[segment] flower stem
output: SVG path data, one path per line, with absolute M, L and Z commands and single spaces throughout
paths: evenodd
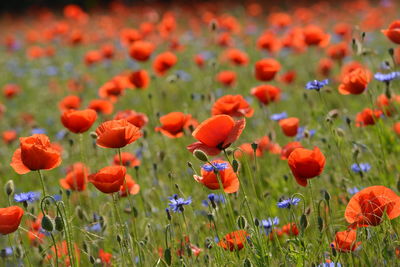
M 42 188 L 43 196 L 44 197 L 47 195 L 45 186 L 44 181 L 43 174 L 42 176 L 41 170 L 37 170 L 39 175 L 40 180 Z

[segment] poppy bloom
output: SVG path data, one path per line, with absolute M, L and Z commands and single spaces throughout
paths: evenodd
M 129 80 L 136 88 L 145 89 L 149 86 L 150 80 L 150 78 L 146 70 L 139 70 L 132 72 L 129 76 Z
M 333 241 L 332 245 L 337 251 L 344 252 L 350 252 L 355 250 L 361 243 L 362 242 L 356 242 L 357 237 L 357 233 L 355 230 L 349 229 L 349 230 L 338 232 L 336 233 L 334 243 Z
M 285 83 L 288 84 L 292 84 L 295 80 L 297 76 L 297 74 L 293 69 L 292 71 L 288 71 L 280 76 L 280 80 Z
M 382 221 L 385 212 L 390 220 L 391 220 L 400 216 L 400 197 L 389 188 L 382 186 L 372 186 L 364 189 L 353 195 L 348 204 L 345 211 L 345 217 L 347 222 L 351 224 L 349 228 L 372 226 L 378 226 Z
M 60 110 L 63 111 L 71 109 L 77 109 L 79 108 L 81 104 L 81 100 L 78 96 L 72 95 L 68 96 L 67 96 L 61 100 L 58 104 Z
M 186 147 L 191 152 L 197 149 L 201 150 L 209 155 L 216 155 L 220 153 L 224 149 L 228 147 L 239 138 L 246 124 L 245 119 L 242 119 L 235 122 L 231 116 L 225 115 L 216 115 L 202 122 L 195 130 L 192 134 L 198 141 Z
M 88 108 L 91 109 L 95 110 L 97 113 L 101 113 L 107 115 L 112 113 L 113 111 L 113 105 L 110 101 L 102 99 L 95 99 L 89 102 Z
M 57 258 L 63 260 L 64 260 L 64 266 L 71 266 L 69 255 L 68 245 L 66 241 L 65 240 L 61 242 L 60 242 L 56 245 L 57 249 Z M 74 249 L 74 253 L 76 256 L 79 263 L 80 255 L 80 251 L 78 246 L 74 243 L 73 245 Z M 51 248 L 51 253 L 47 255 L 47 259 L 51 259 L 56 255 L 56 251 L 53 245 Z
M 387 94 L 382 94 L 377 97 L 376 103 L 375 103 L 378 108 L 382 110 L 383 113 L 387 116 L 391 117 L 396 111 L 396 104 L 397 106 L 400 102 L 400 96 L 396 95 L 392 95 L 390 99 L 385 95 Z
M 68 171 L 66 177 L 62 179 L 60 179 L 60 185 L 65 189 L 76 191 L 84 191 L 86 188 L 87 183 L 88 169 L 83 163 L 78 162 L 74 164 L 73 164 Z
M 325 157 L 321 152 L 318 147 L 314 147 L 314 149 L 310 150 L 303 148 L 295 148 L 288 158 L 288 164 L 295 178 L 297 183 L 302 186 L 307 186 L 307 180 L 315 177 L 321 174 L 324 168 L 325 164 Z
M 100 249 L 99 252 L 99 257 L 102 263 L 103 263 L 107 266 L 111 266 L 111 262 L 113 255 L 110 253 L 105 252 L 103 249 Z
M 279 39 L 274 33 L 270 32 L 265 32 L 258 38 L 257 43 L 257 47 L 260 49 L 265 50 L 271 53 L 273 53 L 277 52 L 281 49 L 282 45 L 281 41 Z
M 327 48 L 327 53 L 329 57 L 335 60 L 341 60 L 346 57 L 349 53 L 348 43 L 342 42 L 341 43 L 335 44 Z
M 345 75 L 338 89 L 340 94 L 346 95 L 350 94 L 354 94 L 357 95 L 363 93 L 366 89 L 369 82 L 371 78 L 371 74 L 366 70 L 362 68 L 357 68 Z
M 0 234 L 5 235 L 15 232 L 18 228 L 20 224 L 22 217 L 24 213 L 23 209 L 17 206 L 9 206 L 11 207 L 4 208 L 0 208 Z
M 2 138 L 4 142 L 4 143 L 9 144 L 13 142 L 15 139 L 16 141 L 17 136 L 17 132 L 14 130 L 7 130 L 2 133 Z
M 400 44 L 400 20 L 396 20 L 398 21 L 395 21 L 390 24 L 388 29 L 384 30 L 382 30 L 382 32 L 388 39 L 397 44 Z
M 290 236 L 297 236 L 299 234 L 299 230 L 296 224 L 294 223 L 289 223 L 285 225 L 284 225 L 281 230 L 282 234 L 286 234 Z
M 96 50 L 91 50 L 93 51 L 89 51 L 85 54 L 84 59 L 85 64 L 89 66 L 101 61 L 102 60 L 102 56 L 101 52 Z
M 128 192 L 131 195 L 135 195 L 139 192 L 140 188 L 140 187 L 132 178 L 128 173 L 125 177 L 125 180 L 123 184 L 121 185 L 119 193 L 121 197 L 126 197 Z
M 10 99 L 14 97 L 19 94 L 21 90 L 19 86 L 15 84 L 6 84 L 3 88 L 3 94 L 5 98 Z
M 322 58 L 319 62 L 318 64 L 317 71 L 320 75 L 324 77 L 328 77 L 329 76 L 334 65 L 333 61 L 329 58 Z
M 102 55 L 102 57 L 107 59 L 111 59 L 113 58 L 115 53 L 115 49 L 113 45 L 109 44 L 105 44 L 101 47 L 100 51 Z
M 282 148 L 281 153 L 281 159 L 286 160 L 287 160 L 292 152 L 297 148 L 303 148 L 303 147 L 300 142 L 294 141 L 295 142 L 290 142 Z
M 212 190 L 220 189 L 220 187 L 218 179 L 220 179 L 223 189 L 226 193 L 234 193 L 238 191 L 239 187 L 239 180 L 236 174 L 233 169 L 228 162 L 220 160 L 211 161 L 212 165 L 208 164 L 203 165 L 201 171 L 201 176 L 194 175 L 194 179 L 198 182 L 203 184 L 208 188 Z
M 264 59 L 260 60 L 255 63 L 255 76 L 257 80 L 264 81 L 268 81 L 273 80 L 276 74 L 281 68 L 281 66 L 279 62 L 274 59 L 270 58 L 266 59 Z
M 203 67 L 205 63 L 205 59 L 203 55 L 199 54 L 198 54 L 196 55 L 195 55 L 193 59 L 195 63 L 196 63 L 198 67 Z
M 137 159 L 135 155 L 131 153 L 127 152 L 123 152 L 122 151 L 121 156 L 122 165 L 126 167 L 130 167 L 139 166 L 141 162 L 139 161 L 141 160 Z M 118 154 L 114 156 L 113 161 L 114 165 L 121 165 L 119 154 Z
M 283 132 L 286 136 L 291 137 L 296 136 L 299 126 L 299 119 L 294 117 L 289 117 L 291 118 L 287 118 L 279 120 L 279 124 Z
M 271 85 L 261 85 L 251 89 L 251 94 L 256 97 L 259 101 L 265 105 L 268 105 L 269 103 L 278 101 L 280 99 L 281 91 L 279 88 Z
M 120 191 L 121 187 L 124 183 L 126 172 L 126 168 L 123 166 L 110 166 L 103 168 L 96 173 L 88 176 L 88 180 L 100 191 L 104 193 L 114 193 Z
M 153 62 L 153 68 L 156 73 L 160 75 L 163 75 L 171 68 L 177 63 L 178 59 L 175 54 L 174 54 L 171 52 L 165 52 L 156 56 L 156 57 Z
M 321 28 L 315 25 L 307 25 L 303 30 L 304 42 L 309 46 L 317 45 L 318 46 L 323 47 L 329 44 L 330 39 L 330 35 L 325 33 Z
M 133 43 L 131 47 L 129 52 L 131 57 L 136 60 L 141 61 L 147 61 L 153 52 L 155 48 L 154 44 L 150 42 L 141 40 Z
M 217 74 L 216 79 L 217 81 L 226 86 L 231 86 L 235 84 L 236 80 L 236 73 L 233 71 L 222 71 Z
M 107 82 L 98 89 L 98 93 L 101 98 L 111 100 L 109 101 L 116 102 L 120 96 L 122 96 L 125 90 L 125 88 L 121 86 L 121 85 L 118 81 L 118 79 L 114 79 L 112 80 Z
M 396 134 L 400 136 L 400 122 L 396 122 L 393 127 L 393 131 L 394 130 Z
M 182 137 L 184 133 L 184 129 L 189 127 L 192 118 L 190 114 L 185 114 L 181 112 L 172 112 L 160 117 L 160 121 L 162 126 L 158 127 L 155 128 L 155 130 L 160 132 L 164 135 L 170 138 L 175 138 Z
M 148 118 L 147 117 L 144 113 L 140 113 L 133 110 L 127 110 L 123 111 L 119 111 L 114 117 L 114 120 L 126 119 L 127 121 L 140 129 L 144 127 L 148 122 Z
M 225 95 L 217 100 L 214 104 L 212 108 L 212 116 L 216 115 L 225 114 L 234 117 L 241 117 L 243 116 L 248 117 L 252 117 L 254 111 L 243 97 L 242 95 Z
M 231 61 L 231 63 L 235 64 L 236 65 L 245 65 L 247 64 L 249 60 L 247 55 L 246 53 L 241 51 L 238 49 L 229 49 L 226 53 L 226 58 Z
M 373 110 L 369 108 L 365 108 L 364 110 L 356 115 L 356 119 L 355 119 L 357 128 L 358 127 L 364 127 L 370 125 L 374 125 L 376 122 L 380 117 L 383 114 L 381 110 Z
M 97 139 L 97 145 L 101 147 L 108 148 L 121 148 L 137 140 L 141 135 L 139 128 L 133 125 L 123 118 L 122 120 L 113 120 L 107 121 L 103 123 L 96 129 Z
M 90 129 L 90 128 L 93 124 L 97 118 L 97 112 L 91 109 L 87 109 L 85 110 L 68 110 L 64 111 L 61 117 L 61 121 L 64 126 L 65 127 L 69 130 L 74 133 L 83 133 Z
M 53 169 L 57 167 L 61 164 L 61 155 L 60 151 L 56 149 L 47 136 L 43 134 L 35 134 L 29 137 L 20 137 L 20 147 L 14 153 L 12 158 L 11 167 L 19 174 L 25 174 L 30 171 L 39 170 L 49 170 Z
M 221 241 L 218 242 L 218 246 L 223 248 L 223 249 L 232 251 L 237 250 L 241 250 L 244 246 L 245 241 L 246 243 L 247 237 L 250 235 L 244 230 L 238 230 L 227 234 L 223 237 Z

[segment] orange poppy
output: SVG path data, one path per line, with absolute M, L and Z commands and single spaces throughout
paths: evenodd
M 103 123 L 96 129 L 97 139 L 97 145 L 101 147 L 108 148 L 121 148 L 137 140 L 142 135 L 139 129 L 124 119 L 120 120 L 113 120 L 107 121 Z
M 254 112 L 253 108 L 251 108 L 247 101 L 244 99 L 242 95 L 225 95 L 217 100 L 214 104 L 212 108 L 212 116 L 216 115 L 225 114 L 234 117 L 252 117 Z
M 121 43 L 126 46 L 129 46 L 133 44 L 133 43 L 142 39 L 142 37 L 139 31 L 135 29 L 130 28 L 126 28 L 121 30 L 120 35 Z
M 159 75 L 163 75 L 171 68 L 177 63 L 178 59 L 175 54 L 172 54 L 174 53 L 167 51 L 169 52 L 160 53 L 162 54 L 157 55 L 153 62 L 153 70 Z
M 189 127 L 192 121 L 192 118 L 190 114 L 185 114 L 181 112 L 172 112 L 160 117 L 160 122 L 162 126 L 158 127 L 155 128 L 155 130 L 160 132 L 164 135 L 170 138 L 175 138 L 182 137 L 184 133 L 184 129 Z
M 141 40 L 133 43 L 131 47 L 129 52 L 131 57 L 136 60 L 141 61 L 146 61 L 149 59 L 155 48 L 155 46 L 153 43 L 146 41 Z
M 331 58 L 335 60 L 342 60 L 348 55 L 350 51 L 349 52 L 348 44 L 344 42 L 340 42 L 342 43 L 334 44 L 327 48 L 327 55 Z
M 119 191 L 119 195 L 122 197 L 126 197 L 127 195 L 127 191 L 131 195 L 135 195 L 139 193 L 140 187 L 132 178 L 129 174 L 126 174 L 124 183 L 121 186 Z M 126 182 L 126 187 L 125 185 Z M 127 189 L 126 188 L 127 186 Z
M 95 99 L 89 102 L 91 103 L 88 104 L 88 108 L 91 109 L 95 110 L 97 113 L 101 113 L 107 115 L 112 113 L 113 111 L 113 105 L 110 101 L 102 99 Z
M 388 29 L 384 30 L 381 30 L 381 31 L 388 39 L 397 44 L 400 44 L 400 20 L 396 20 L 390 24 Z
M 11 144 L 15 139 L 16 141 L 17 136 L 17 132 L 14 130 L 7 130 L 2 133 L 2 138 L 4 142 L 4 143 L 9 144 Z
M 302 186 L 307 186 L 307 180 L 315 177 L 321 174 L 324 168 L 325 164 L 325 156 L 321 152 L 318 147 L 314 147 L 314 149 L 310 150 L 303 148 L 297 148 L 292 151 L 288 158 L 288 164 L 295 178 L 297 183 Z
M 390 220 L 400 216 L 400 197 L 390 189 L 384 186 L 372 186 L 363 189 L 354 195 L 353 195 L 348 204 L 345 211 L 345 217 L 347 222 L 351 224 L 350 227 L 353 228 L 358 227 L 375 226 L 379 225 L 382 221 L 385 212 Z
M 20 147 L 14 153 L 12 158 L 11 167 L 19 174 L 25 174 L 29 172 L 35 170 L 49 170 L 53 169 L 57 167 L 61 164 L 61 155 L 60 151 L 56 149 L 47 136 L 43 134 L 35 134 L 29 137 L 20 137 Z
M 64 259 L 64 265 L 62 266 L 67 266 L 67 267 L 71 266 L 70 260 L 69 257 L 69 251 L 67 242 L 65 240 L 61 242 L 60 242 L 56 245 L 57 249 L 57 258 L 60 260 Z M 80 251 L 78 245 L 74 243 L 73 245 L 74 249 L 74 253 L 76 256 L 79 263 L 80 255 Z M 47 259 L 49 260 L 53 258 L 54 255 L 56 255 L 56 251 L 54 247 L 52 245 L 50 254 L 47 255 Z
M 271 13 L 268 18 L 268 22 L 272 25 L 276 27 L 283 28 L 289 26 L 292 22 L 291 16 L 288 13 L 280 12 L 272 13 Z
M 400 96 L 398 95 L 392 95 L 390 99 L 385 95 L 387 94 L 382 94 L 378 96 L 375 104 L 385 115 L 391 117 L 396 111 L 396 104 L 397 106 L 400 102 Z
M 3 94 L 5 98 L 10 99 L 16 96 L 20 93 L 21 89 L 18 85 L 14 84 L 6 84 L 3 88 Z
M 307 25 L 303 30 L 304 42 L 309 46 L 317 45 L 318 46 L 323 47 L 329 44 L 330 40 L 330 35 L 325 33 L 321 27 L 314 25 Z
M 239 187 L 239 180 L 236 174 L 231 166 L 228 162 L 220 160 L 213 160 L 211 165 L 208 163 L 202 166 L 201 172 L 201 176 L 195 175 L 193 176 L 196 181 L 204 185 L 211 190 L 215 190 L 220 189 L 220 187 L 218 179 L 220 179 L 223 189 L 226 193 L 234 193 L 238 191 Z
M 355 94 L 357 95 L 362 93 L 366 90 L 367 86 L 370 81 L 371 77 L 371 74 L 366 70 L 362 68 L 357 68 L 345 75 L 338 89 L 340 94 L 345 95 L 351 94 Z
M 126 174 L 126 168 L 123 166 L 108 166 L 103 168 L 96 173 L 92 174 L 88 176 L 88 180 L 100 191 L 104 193 L 112 193 L 119 192 L 124 182 Z
M 396 134 L 400 136 L 400 122 L 396 122 L 393 126 L 393 130 L 394 130 Z
M 141 163 L 139 159 L 133 154 L 129 152 L 123 152 L 122 151 L 121 156 L 122 165 L 126 167 L 130 167 L 139 166 Z M 115 165 L 121 165 L 120 162 L 119 154 L 116 154 L 113 159 L 114 166 Z
M 114 79 L 112 80 L 107 82 L 98 89 L 98 93 L 101 98 L 110 100 L 112 102 L 116 102 L 120 96 L 122 96 L 125 90 L 125 88 L 121 86 L 121 85 L 118 81 L 118 79 Z
M 133 110 L 126 110 L 124 111 L 120 111 L 114 116 L 114 120 L 126 119 L 127 121 L 140 129 L 144 127 L 148 122 L 148 118 L 144 113 L 140 113 Z
M 90 129 L 90 128 L 93 124 L 97 118 L 97 114 L 94 110 L 90 109 L 85 109 L 87 110 L 68 110 L 64 111 L 61 117 L 61 121 L 64 126 L 65 127 L 69 130 L 74 133 L 83 133 Z
M 335 239 L 332 245 L 337 251 L 344 252 L 350 252 L 355 250 L 361 243 L 356 241 L 357 239 L 357 233 L 355 230 L 349 229 L 349 230 L 337 232 L 335 236 Z
M 276 35 L 272 32 L 264 32 L 257 40 L 257 47 L 260 49 L 265 50 L 268 52 L 273 53 L 277 52 L 281 49 L 282 45 L 282 43 Z
M 79 162 L 77 162 L 70 167 L 65 178 L 61 179 L 60 180 L 60 185 L 65 189 L 76 191 L 83 191 L 86 189 L 87 183 L 88 169 L 83 163 Z
M 132 72 L 129 76 L 129 80 L 136 88 L 145 89 L 149 86 L 150 80 L 150 78 L 146 70 L 139 70 Z
M 195 54 L 193 61 L 194 59 L 194 62 L 198 65 L 196 66 L 203 67 L 205 63 L 205 59 L 204 58 L 201 54 L 197 54 L 196 56 Z
M 234 85 L 236 81 L 236 77 L 237 77 L 235 72 L 233 71 L 220 71 L 216 76 L 216 80 L 222 84 L 226 86 L 232 86 Z
M 113 255 L 110 253 L 105 252 L 103 249 L 100 249 L 98 254 L 100 259 L 103 264 L 105 264 L 105 266 L 112 266 L 111 263 L 111 262 Z
M 105 44 L 101 47 L 100 51 L 102 55 L 102 57 L 107 59 L 111 59 L 113 58 L 115 53 L 115 49 L 113 45 L 111 44 Z
M 266 59 L 264 59 L 260 60 L 255 63 L 255 76 L 257 80 L 264 81 L 268 81 L 273 80 L 276 74 L 281 68 L 281 66 L 279 62 L 274 59 L 270 58 Z
M 299 230 L 296 224 L 294 223 L 289 223 L 285 225 L 284 225 L 281 230 L 282 234 L 286 234 L 290 236 L 297 236 L 299 234 Z
M 230 146 L 234 142 L 238 139 L 245 127 L 246 123 L 244 118 L 235 122 L 231 116 L 225 115 L 216 115 L 204 121 L 196 128 L 192 134 L 198 141 L 186 147 L 191 152 L 197 149 L 201 150 L 209 155 L 216 155 L 220 153 L 224 149 Z
M 259 101 L 265 105 L 267 105 L 272 102 L 277 102 L 280 98 L 281 93 L 281 89 L 275 86 L 269 85 L 261 85 L 251 89 L 251 94 L 256 97 Z
M 71 109 L 77 109 L 79 108 L 81 104 L 81 100 L 78 96 L 72 95 L 71 95 L 63 98 L 58 104 L 60 110 L 63 111 Z
M 280 78 L 281 81 L 287 84 L 292 84 L 295 80 L 297 76 L 297 73 L 293 70 L 289 70 L 291 71 L 288 71 L 281 75 Z
M 373 110 L 369 108 L 365 108 L 363 111 L 357 114 L 355 120 L 357 128 L 358 127 L 364 127 L 370 125 L 374 125 L 379 118 L 380 118 L 383 113 L 381 110 Z
M 249 234 L 244 230 L 238 230 L 227 234 L 218 242 L 218 246 L 223 248 L 223 249 L 232 251 L 237 250 L 241 250 L 244 246 L 244 244 L 249 236 Z
M 334 65 L 333 61 L 329 58 L 322 58 L 319 62 L 317 71 L 320 75 L 324 77 L 328 77 L 329 76 Z
M 232 64 L 237 65 L 245 65 L 247 64 L 249 60 L 247 54 L 241 50 L 232 48 L 226 51 L 225 56 Z
M 11 207 L 4 208 L 0 208 L 0 234 L 5 235 L 15 232 L 18 228 L 20 224 L 22 217 L 24 213 L 23 209 L 17 206 L 9 206 Z
M 93 51 L 89 51 L 85 54 L 84 59 L 85 64 L 89 66 L 99 62 L 101 61 L 103 57 L 102 56 L 101 52 L 100 52 L 96 50 L 91 50 Z
M 303 147 L 300 142 L 294 141 L 295 142 L 290 142 L 283 147 L 281 151 L 281 159 L 286 160 L 287 160 L 292 152 L 297 148 L 303 148 Z
M 289 117 L 291 118 L 287 118 L 279 120 L 279 124 L 283 132 L 286 136 L 291 137 L 296 136 L 299 126 L 299 119 L 295 117 Z

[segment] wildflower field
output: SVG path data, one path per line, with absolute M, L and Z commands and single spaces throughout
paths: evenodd
M 60 9 L 36 8 L 0 16 L 0 135 L 0 178 L 2 189 L 0 196 L 0 266 L 328 266 L 400 266 L 400 91 L 400 2 L 387 0 L 377 1 L 357 0 L 353 1 L 175 2 L 147 2 L 131 5 L 115 2 L 90 8 L 69 4 Z

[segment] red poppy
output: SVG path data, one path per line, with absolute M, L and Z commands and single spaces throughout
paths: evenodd
M 68 245 L 66 241 L 65 240 L 61 242 L 60 242 L 56 245 L 57 249 L 57 258 L 62 260 L 63 258 L 64 262 L 64 266 L 71 266 L 69 255 Z M 80 251 L 78 246 L 74 243 L 73 245 L 74 249 L 74 253 L 76 256 L 79 263 L 80 255 Z M 51 260 L 56 253 L 54 246 L 52 246 L 51 249 L 51 253 L 47 255 L 47 259 Z
M 17 206 L 9 206 L 11 207 L 4 208 L 0 208 L 0 234 L 5 235 L 15 232 L 18 228 L 20 224 L 22 217 L 24 213 L 23 209 Z
M 343 23 L 337 23 L 334 27 L 334 29 L 333 29 L 336 34 L 340 36 L 344 39 L 346 39 L 351 36 L 352 29 L 352 25 L 351 24 Z
M 177 63 L 178 59 L 175 54 L 174 54 L 171 52 L 165 52 L 156 56 L 156 57 L 153 62 L 153 68 L 156 73 L 160 75 L 163 75 L 171 68 Z
M 21 89 L 18 85 L 14 84 L 6 84 L 3 88 L 3 94 L 5 98 L 10 99 L 14 97 L 20 93 Z
M 17 132 L 14 130 L 7 130 L 2 133 L 2 138 L 4 142 L 4 143 L 9 144 L 10 144 L 14 141 L 16 140 L 17 136 Z
M 281 149 L 279 145 L 275 143 L 271 142 L 268 136 L 264 136 L 253 142 L 257 144 L 256 155 L 256 157 L 261 157 L 265 153 L 263 152 L 268 151 L 272 154 L 279 154 L 281 153 Z M 243 152 L 249 156 L 252 157 L 254 156 L 254 151 L 251 143 L 245 143 L 238 147 L 242 150 L 235 151 L 235 156 L 237 157 L 241 157 Z
M 147 117 L 144 113 L 140 113 L 133 110 L 127 110 L 123 111 L 119 111 L 114 117 L 114 120 L 126 119 L 127 121 L 140 129 L 144 127 L 148 122 L 148 118 Z
M 126 167 L 130 167 L 139 166 L 141 163 L 141 161 L 133 154 L 129 152 L 123 152 L 122 151 L 121 156 L 122 165 Z M 121 165 L 119 154 L 116 154 L 113 159 L 114 166 L 115 165 Z
M 281 159 L 286 160 L 287 160 L 292 152 L 297 148 L 303 148 L 303 147 L 300 142 L 294 141 L 295 142 L 290 142 L 282 148 L 281 153 Z
M 272 25 L 276 27 L 283 28 L 289 26 L 292 22 L 291 16 L 287 13 L 281 12 L 277 12 L 275 13 L 271 13 L 268 18 L 268 22 Z
M 90 109 L 85 109 L 87 110 L 70 110 L 64 111 L 64 112 L 61 117 L 61 121 L 64 126 L 65 127 L 69 130 L 74 133 L 83 133 L 90 129 L 90 128 L 93 124 L 97 118 L 97 114 L 94 110 Z
M 294 223 L 289 223 L 285 225 L 281 228 L 282 234 L 286 234 L 290 236 L 297 236 L 299 234 L 299 230 L 296 224 Z
M 247 237 L 249 237 L 249 234 L 244 230 L 238 230 L 227 234 L 218 242 L 218 246 L 222 247 L 223 249 L 232 251 L 236 250 L 240 250 L 244 247 L 244 243 L 246 242 Z
M 119 193 L 121 197 L 125 197 L 127 196 L 127 192 L 131 195 L 135 195 L 139 192 L 140 188 L 140 187 L 132 178 L 128 173 L 125 177 L 125 181 L 124 182 L 121 186 L 119 192 Z M 125 185 L 126 182 L 126 187 Z M 126 188 L 127 186 L 127 190 Z
M 217 100 L 214 104 L 212 108 L 212 116 L 216 115 L 225 114 L 234 117 L 252 117 L 254 112 L 253 108 L 251 108 L 247 101 L 244 99 L 242 95 L 225 95 Z
M 113 58 L 115 53 L 115 49 L 113 45 L 109 44 L 105 44 L 101 47 L 100 51 L 102 55 L 102 57 L 107 59 L 111 59 Z
M 111 266 L 111 262 L 113 255 L 110 253 L 105 252 L 103 249 L 100 249 L 99 252 L 99 257 L 102 263 L 106 265 L 107 266 Z
M 334 64 L 332 60 L 328 58 L 322 58 L 319 62 L 317 71 L 320 75 L 324 77 L 328 77 L 330 74 Z
M 95 99 L 89 102 L 91 103 L 88 104 L 88 108 L 91 109 L 95 110 L 98 114 L 99 113 L 107 115 L 112 113 L 113 111 L 113 105 L 110 101 L 102 99 Z
M 125 88 L 119 83 L 118 78 L 115 77 L 113 80 L 107 82 L 98 89 L 98 93 L 101 98 L 110 100 L 112 102 L 116 102 L 120 96 L 122 96 L 125 90 Z
M 382 115 L 383 114 L 381 110 L 373 110 L 369 108 L 365 108 L 364 110 L 356 115 L 356 119 L 355 119 L 357 128 L 358 127 L 364 127 L 370 125 L 374 125 L 376 122 Z
M 388 29 L 384 30 L 382 30 L 382 32 L 388 39 L 397 44 L 400 44 L 400 20 L 396 20 L 390 24 Z
M 191 152 L 197 149 L 201 150 L 209 155 L 216 155 L 220 153 L 224 149 L 230 146 L 234 142 L 238 139 L 242 132 L 245 127 L 246 123 L 244 118 L 235 122 L 230 116 L 226 115 L 216 115 L 202 122 L 195 130 L 192 134 L 198 141 L 186 147 Z
M 393 131 L 394 130 L 396 134 L 400 136 L 400 122 L 396 122 L 393 127 Z
M 390 99 L 385 95 L 387 94 L 382 94 L 378 96 L 376 102 L 376 106 L 387 116 L 391 117 L 396 111 L 396 104 L 397 106 L 400 102 L 400 96 L 398 95 L 392 95 Z
M 88 169 L 83 163 L 79 162 L 77 162 L 70 167 L 65 178 L 61 179 L 60 180 L 60 185 L 65 189 L 76 191 L 83 191 L 86 189 L 87 183 Z
M 357 68 L 345 75 L 338 89 L 340 94 L 346 95 L 351 94 L 355 94 L 357 95 L 363 93 L 366 89 L 371 77 L 371 74 L 366 70 L 362 68 Z
M 323 47 L 329 44 L 330 39 L 330 35 L 325 33 L 321 27 L 314 25 L 308 25 L 303 29 L 304 41 L 308 46 L 312 46 L 315 45 Z
M 141 135 L 139 128 L 133 125 L 123 118 L 122 120 L 113 120 L 107 121 L 103 123 L 96 129 L 97 139 L 97 145 L 101 147 L 108 148 L 121 148 L 137 140 Z
M 172 112 L 160 117 L 160 122 L 162 126 L 158 127 L 155 128 L 155 130 L 160 132 L 164 135 L 170 138 L 175 138 L 182 137 L 184 133 L 184 129 L 189 127 L 192 121 L 192 118 L 190 114 L 185 114 L 181 112 Z
M 236 73 L 233 71 L 220 71 L 216 76 L 216 80 L 222 84 L 226 86 L 231 86 L 235 84 L 236 80 Z
M 124 182 L 126 174 L 126 168 L 123 166 L 109 166 L 104 168 L 103 168 L 96 173 L 88 176 L 88 180 L 100 191 L 104 193 L 112 193 L 119 192 Z
M 239 180 L 236 174 L 233 169 L 228 162 L 220 160 L 211 161 L 212 165 L 208 164 L 203 165 L 201 172 L 201 176 L 195 175 L 193 176 L 196 181 L 204 185 L 211 190 L 215 190 L 220 189 L 220 187 L 218 179 L 220 179 L 223 189 L 226 193 L 234 193 L 238 191 L 239 187 Z M 216 175 L 215 170 L 217 173 Z
M 129 76 L 129 80 L 136 88 L 145 89 L 149 86 L 150 80 L 150 78 L 146 70 L 139 70 L 132 72 Z
M 232 49 L 234 48 L 227 50 L 225 55 L 228 60 L 232 63 L 236 65 L 245 65 L 247 64 L 249 60 L 247 54 L 244 52 L 238 49 Z
M 120 34 L 120 38 L 123 45 L 128 46 L 132 45 L 133 43 L 142 39 L 142 37 L 139 31 L 135 29 L 129 28 L 124 28 L 126 29 L 122 29 Z
M 329 57 L 335 60 L 343 60 L 349 53 L 348 43 L 342 42 L 341 43 L 335 44 L 327 48 L 327 53 Z
M 269 85 L 261 85 L 251 89 L 251 94 L 257 98 L 260 102 L 266 105 L 267 105 L 272 102 L 277 102 L 280 98 L 281 93 L 281 89 L 275 86 Z
M 353 195 L 348 204 L 345 211 L 345 217 L 351 228 L 357 227 L 376 226 L 382 222 L 383 216 L 386 212 L 388 218 L 391 220 L 400 216 L 400 197 L 389 188 L 382 186 L 371 186 L 364 189 Z
M 310 150 L 303 148 L 297 148 L 292 151 L 288 158 L 288 164 L 295 178 L 297 183 L 302 186 L 307 186 L 307 180 L 315 177 L 321 174 L 324 168 L 325 164 L 325 157 L 321 152 L 318 147 L 314 147 L 314 149 Z
M 260 49 L 268 51 L 268 52 L 273 53 L 277 52 L 281 49 L 282 45 L 282 43 L 276 35 L 272 32 L 264 32 L 257 40 L 257 47 Z
M 155 46 L 153 43 L 146 41 L 144 41 L 140 40 L 133 43 L 134 44 L 130 47 L 130 51 L 129 52 L 131 57 L 136 60 L 141 61 L 146 61 L 149 59 L 155 48 Z
M 203 67 L 205 63 L 205 59 L 204 58 L 201 54 L 198 54 L 194 56 L 194 62 L 198 65 L 196 66 Z
M 355 250 L 361 243 L 356 241 L 357 239 L 357 233 L 355 230 L 349 229 L 349 230 L 337 232 L 335 236 L 335 239 L 332 245 L 337 251 L 344 252 L 350 252 Z
M 68 96 L 67 96 L 60 101 L 58 105 L 60 110 L 63 111 L 71 109 L 77 109 L 79 108 L 81 104 L 81 100 L 78 96 L 72 95 Z
M 12 158 L 11 167 L 19 174 L 25 174 L 30 171 L 37 170 L 49 170 L 53 169 L 57 167 L 61 164 L 61 158 L 60 151 L 55 148 L 50 142 L 49 138 L 43 134 L 35 134 L 29 137 L 20 137 L 20 147 L 14 153 Z
M 291 118 L 287 118 L 279 120 L 279 124 L 283 132 L 286 136 L 291 137 L 296 136 L 298 131 L 299 125 L 299 119 L 295 117 L 289 117 Z
M 288 71 L 281 75 L 280 78 L 281 81 L 287 84 L 292 84 L 295 80 L 297 76 L 297 75 L 296 71 L 292 70 L 290 71 Z
M 264 59 L 260 60 L 255 63 L 255 76 L 257 80 L 264 81 L 268 81 L 273 80 L 276 74 L 281 68 L 281 66 L 279 62 L 274 59 L 270 58 L 266 59 Z

